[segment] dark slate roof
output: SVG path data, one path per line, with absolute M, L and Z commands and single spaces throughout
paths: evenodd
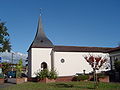
M 87 47 L 73 46 L 54 46 L 54 51 L 63 52 L 104 52 L 111 49 L 113 48 L 101 47 Z
M 45 47 L 46 48 L 53 47 L 53 46 L 52 42 L 48 39 L 43 30 L 41 17 L 40 15 L 38 23 L 37 32 L 34 40 L 31 45 L 29 49 L 32 48 L 38 48 Z
M 105 51 L 109 53 L 111 53 L 109 52 L 120 51 L 120 47 L 115 47 L 117 48 L 112 48 L 112 49 Z

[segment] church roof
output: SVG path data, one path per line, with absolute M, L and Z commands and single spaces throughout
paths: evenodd
M 87 47 L 73 46 L 54 46 L 54 51 L 63 52 L 105 52 L 105 51 L 113 49 L 113 48 L 99 47 Z
M 108 52 L 110 52 L 108 53 L 116 51 L 120 51 L 120 47 L 115 47 L 117 48 L 112 48 L 112 49 L 105 51 Z
M 38 48 L 45 47 L 46 48 L 53 47 L 53 46 L 52 42 L 48 39 L 43 30 L 42 24 L 41 15 L 40 15 L 38 23 L 37 32 L 35 38 L 32 43 L 30 47 L 31 48 Z

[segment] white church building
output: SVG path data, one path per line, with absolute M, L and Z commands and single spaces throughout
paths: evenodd
M 36 35 L 33 41 L 28 50 L 28 77 L 31 78 L 36 77 L 35 73 L 39 70 L 42 70 L 47 68 L 49 70 L 53 69 L 57 71 L 59 77 L 72 76 L 76 74 L 77 73 L 83 73 L 83 70 L 85 70 L 85 73 L 89 73 L 93 71 L 93 70 L 89 64 L 84 58 L 84 56 L 90 54 L 94 55 L 107 56 L 109 57 L 109 54 L 104 51 L 108 50 L 112 48 L 100 47 L 90 47 L 72 46 L 61 46 L 55 45 L 48 39 L 43 30 L 41 16 L 39 18 L 37 30 Z M 102 68 L 103 71 L 106 69 Z

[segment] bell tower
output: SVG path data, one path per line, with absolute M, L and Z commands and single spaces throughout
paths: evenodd
M 42 22 L 41 13 L 39 17 L 37 31 L 34 39 L 32 43 L 29 48 L 28 53 L 28 77 L 35 77 L 35 73 L 39 70 L 42 70 L 43 68 L 43 63 L 47 64 L 46 65 L 46 67 L 49 71 L 51 68 L 51 54 L 53 46 L 54 46 L 52 42 L 48 39 L 43 30 Z

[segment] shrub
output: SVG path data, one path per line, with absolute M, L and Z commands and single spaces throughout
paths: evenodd
M 44 78 L 48 77 L 49 73 L 48 69 L 43 69 L 45 70 L 42 70 L 36 73 L 36 77 L 40 79 L 44 79 Z
M 119 72 L 120 72 L 120 60 L 118 60 L 114 62 L 115 70 Z
M 0 74 L 0 79 L 3 78 L 4 78 L 4 76 L 1 72 Z
M 21 76 L 23 65 L 22 59 L 20 59 L 16 67 L 16 78 L 20 78 Z
M 51 79 L 56 79 L 57 78 L 57 74 L 56 71 L 53 70 L 49 71 L 48 69 L 44 69 L 44 70 L 39 71 L 36 73 L 36 77 L 40 79 L 48 78 Z
M 104 73 L 99 73 L 98 75 L 97 73 L 97 78 L 102 78 L 106 77 L 106 74 Z
M 74 77 L 73 76 L 73 81 L 78 81 L 85 80 L 89 79 L 89 75 L 79 75 Z
M 20 71 L 16 71 L 16 78 L 21 78 L 21 72 Z
M 51 70 L 49 73 L 49 74 L 48 78 L 51 79 L 56 79 L 57 77 L 57 72 L 55 70 Z

